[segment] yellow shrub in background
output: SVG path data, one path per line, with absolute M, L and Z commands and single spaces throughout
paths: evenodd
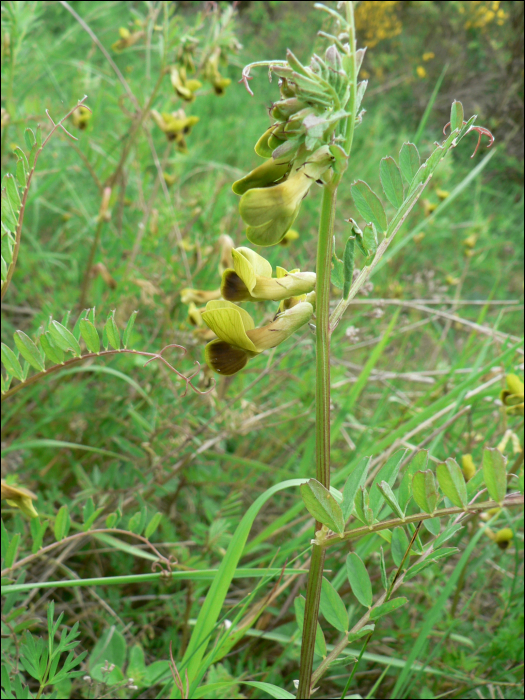
M 402 25 L 396 13 L 396 8 L 400 3 L 397 1 L 384 1 L 374 2 L 366 1 L 358 4 L 356 8 L 355 20 L 358 33 L 364 45 L 370 48 L 374 46 L 381 41 L 399 35 L 402 30 Z
M 501 1 L 484 2 L 477 0 L 461 4 L 460 13 L 468 13 L 470 17 L 465 23 L 465 29 L 475 28 L 482 29 L 494 21 L 501 26 L 509 15 L 500 7 Z

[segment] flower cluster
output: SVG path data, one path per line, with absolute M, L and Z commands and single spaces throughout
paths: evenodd
M 199 121 L 199 117 L 186 115 L 182 108 L 172 113 L 160 113 L 155 110 L 151 110 L 150 114 L 156 124 L 165 134 L 168 140 L 174 143 L 180 152 L 187 152 L 187 147 L 185 137 L 189 135 L 194 125 Z
M 196 327 L 194 334 L 204 340 L 211 340 L 205 348 L 205 358 L 208 365 L 213 371 L 227 376 L 235 373 L 244 367 L 249 359 L 270 348 L 276 347 L 309 321 L 312 316 L 316 275 L 311 272 L 301 272 L 297 269 L 289 271 L 277 266 L 274 277 L 271 264 L 256 252 L 246 247 L 233 248 L 233 240 L 224 234 L 220 239 L 221 249 L 219 268 L 222 278 L 220 289 L 209 291 L 185 288 L 181 293 L 181 301 L 188 305 L 188 321 Z M 250 314 L 235 302 L 281 301 L 276 314 L 270 323 L 257 328 Z M 205 304 L 206 308 L 199 308 L 197 304 Z
M 348 119 L 352 117 L 359 123 L 358 111 L 366 86 L 366 80 L 358 85 L 355 115 L 350 115 L 346 110 L 352 85 L 351 74 L 353 67 L 348 44 L 341 44 L 349 36 L 343 31 L 337 41 L 328 48 L 323 58 L 314 54 L 308 67 L 302 65 L 292 52 L 287 51 L 287 60 L 252 64 L 245 68 L 242 79 L 249 91 L 250 69 L 258 65 L 268 65 L 271 73 L 279 77 L 280 99 L 271 106 L 270 113 L 273 123 L 261 136 L 255 146 L 256 153 L 267 160 L 234 184 L 233 191 L 241 197 L 239 211 L 247 226 L 246 234 L 251 243 L 262 246 L 270 246 L 281 242 L 292 226 L 299 212 L 301 202 L 315 182 L 326 182 L 332 175 L 332 170 L 346 163 L 346 154 L 343 147 Z M 357 54 L 357 73 L 365 53 L 361 49 Z

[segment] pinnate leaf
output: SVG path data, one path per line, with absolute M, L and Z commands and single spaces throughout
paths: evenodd
M 26 128 L 24 134 L 24 138 L 27 148 L 30 149 L 36 144 L 36 140 L 35 135 L 31 128 Z
M 81 352 L 80 345 L 71 332 L 63 325 L 54 319 L 49 325 L 49 332 L 56 345 L 65 352 L 71 350 L 76 357 L 81 357 Z
M 433 513 L 436 507 L 439 496 L 434 476 L 431 470 L 419 471 L 415 473 L 412 482 L 412 489 L 413 497 L 416 503 L 424 512 Z
M 336 532 L 340 534 L 344 532 L 344 521 L 341 508 L 337 503 L 334 497 L 321 483 L 314 479 L 310 479 L 307 483 L 301 484 L 300 489 L 301 495 L 308 511 L 316 520 Z
M 123 335 L 123 344 L 124 348 L 127 348 L 130 340 L 131 333 L 133 329 L 135 321 L 138 311 L 133 311 L 128 321 L 125 329 Z
M 333 585 L 325 578 L 323 578 L 320 602 L 320 609 L 327 622 L 340 632 L 344 632 L 348 631 L 349 623 L 348 614 L 345 606 L 339 594 Z
M 400 170 L 395 161 L 390 155 L 382 159 L 380 163 L 380 176 L 381 182 L 385 195 L 391 204 L 397 209 L 401 206 L 404 200 L 404 190 L 402 178 Z
M 346 571 L 350 585 L 355 596 L 361 605 L 370 608 L 373 600 L 372 589 L 370 578 L 364 564 L 358 555 L 354 551 L 348 555 L 346 562 Z
M 302 596 L 297 596 L 294 601 L 294 606 L 297 624 L 301 632 L 302 632 L 304 626 L 305 610 L 305 598 Z M 326 657 L 327 651 L 325 639 L 319 622 L 318 621 L 316 626 L 315 647 L 315 653 L 323 658 Z
M 389 506 L 390 506 L 393 512 L 400 518 L 404 518 L 404 512 L 401 508 L 389 484 L 385 481 L 381 481 L 378 485 L 379 490 L 380 490 Z
M 82 319 L 79 324 L 80 333 L 86 344 L 86 346 L 91 353 L 99 353 L 100 349 L 100 339 L 97 331 L 95 327 L 92 322 L 86 319 Z
M 62 364 L 64 361 L 64 354 L 62 350 L 54 343 L 51 336 L 48 331 L 40 336 L 39 341 L 42 348 L 47 358 L 54 364 Z
M 492 499 L 501 503 L 504 499 L 506 494 L 507 488 L 506 458 L 495 448 L 485 448 L 483 455 L 483 475 L 486 487 L 489 494 Z
M 465 480 L 462 472 L 458 464 L 453 458 L 448 458 L 445 463 L 442 463 L 437 466 L 436 472 L 439 485 L 444 494 L 455 506 L 459 507 L 466 506 L 467 502 L 467 489 Z
M 54 529 L 54 533 L 57 541 L 60 541 L 66 537 L 69 532 L 71 522 L 69 513 L 67 505 L 63 505 L 59 510 L 56 516 Z
M 154 534 L 160 523 L 162 518 L 162 513 L 158 512 L 153 515 L 153 516 L 147 526 L 145 532 L 144 536 L 148 539 L 152 535 Z
M 409 600 L 405 597 L 399 597 L 388 601 L 374 608 L 370 612 L 370 620 L 376 620 L 383 616 L 391 613 L 402 606 L 406 604 Z
M 356 206 L 363 219 L 368 223 L 373 223 L 378 231 L 383 232 L 387 229 L 387 218 L 383 207 L 378 197 L 364 181 L 358 180 L 351 187 L 352 196 Z
M 11 174 L 9 173 L 4 176 L 2 184 L 5 188 L 8 199 L 15 214 L 17 218 L 20 210 L 21 202 L 20 197 L 16 183 L 16 178 Z
M 464 111 L 462 103 L 458 101 L 454 100 L 451 107 L 450 122 L 450 127 L 451 131 L 462 128 L 464 119 Z
M 343 513 L 344 521 L 346 522 L 350 516 L 353 508 L 356 495 L 360 486 L 364 485 L 369 466 L 371 461 L 371 457 L 364 457 L 358 462 L 357 462 L 350 474 L 343 488 Z
M 399 158 L 399 163 L 401 172 L 409 184 L 420 167 L 420 156 L 417 148 L 414 143 L 406 142 L 403 145 L 400 151 Z
M 14 333 L 14 341 L 21 355 L 32 367 L 38 371 L 44 371 L 45 367 L 44 362 L 37 347 L 31 339 L 26 334 L 19 330 Z
M 105 327 L 106 334 L 110 345 L 116 350 L 120 350 L 120 334 L 114 318 L 114 310 L 108 317 Z
M 11 375 L 15 377 L 20 381 L 23 381 L 23 371 L 19 361 L 14 352 L 6 345 L 3 342 L 1 345 L 1 359 L 7 372 Z

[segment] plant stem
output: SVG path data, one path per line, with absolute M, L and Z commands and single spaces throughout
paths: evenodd
M 324 186 L 319 226 L 316 267 L 316 478 L 325 488 L 330 489 L 330 312 L 329 308 L 333 236 L 337 194 L 337 189 L 342 177 L 340 173 Z M 301 651 L 299 684 L 297 698 L 310 698 L 314 650 L 325 555 L 324 548 L 314 546 L 308 578 Z M 346 2 L 346 11 L 349 28 L 349 52 L 352 60 L 349 78 L 351 90 L 346 110 L 351 114 L 346 123 L 345 149 L 348 156 L 351 150 L 355 125 L 356 83 L 356 50 L 354 25 L 353 2 Z M 321 528 L 321 523 L 316 522 L 316 531 Z
M 316 284 L 316 479 L 329 490 L 330 484 L 330 339 L 329 318 L 330 280 L 333 230 L 335 214 L 337 187 L 330 183 L 324 186 L 319 228 L 316 273 L 317 277 Z M 312 672 L 316 630 L 323 572 L 324 550 L 320 547 L 313 547 L 312 556 L 308 580 L 301 652 L 299 688 L 297 698 L 310 698 L 310 680 Z M 321 527 L 321 523 L 316 523 L 316 531 Z
M 85 269 L 82 283 L 79 303 L 79 307 L 81 310 L 85 308 L 87 296 L 90 284 L 90 278 L 94 260 L 100 239 L 102 228 L 104 223 L 104 219 L 100 218 L 97 224 L 88 259 Z

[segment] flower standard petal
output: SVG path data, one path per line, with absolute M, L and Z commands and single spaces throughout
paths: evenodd
M 246 230 L 246 236 L 251 243 L 264 247 L 275 245 L 281 241 L 283 237 L 293 224 L 299 212 L 300 203 L 291 217 L 273 219 L 260 226 L 254 227 L 248 226 Z
M 239 247 L 235 251 L 242 255 L 252 266 L 256 275 L 266 277 L 272 277 L 272 266 L 265 258 L 249 248 L 245 247 Z
M 247 335 L 254 327 L 253 321 L 247 312 L 231 303 L 218 301 L 219 302 L 209 302 L 204 313 L 202 314 L 202 318 L 211 330 L 222 340 L 231 345 L 248 352 L 254 353 L 258 352 L 257 348 Z
M 294 215 L 298 205 L 308 191 L 313 182 L 305 173 L 301 171 L 283 182 L 272 187 L 254 188 L 244 193 L 241 199 L 239 208 L 242 219 L 251 227 L 261 226 L 277 218 L 286 219 Z

